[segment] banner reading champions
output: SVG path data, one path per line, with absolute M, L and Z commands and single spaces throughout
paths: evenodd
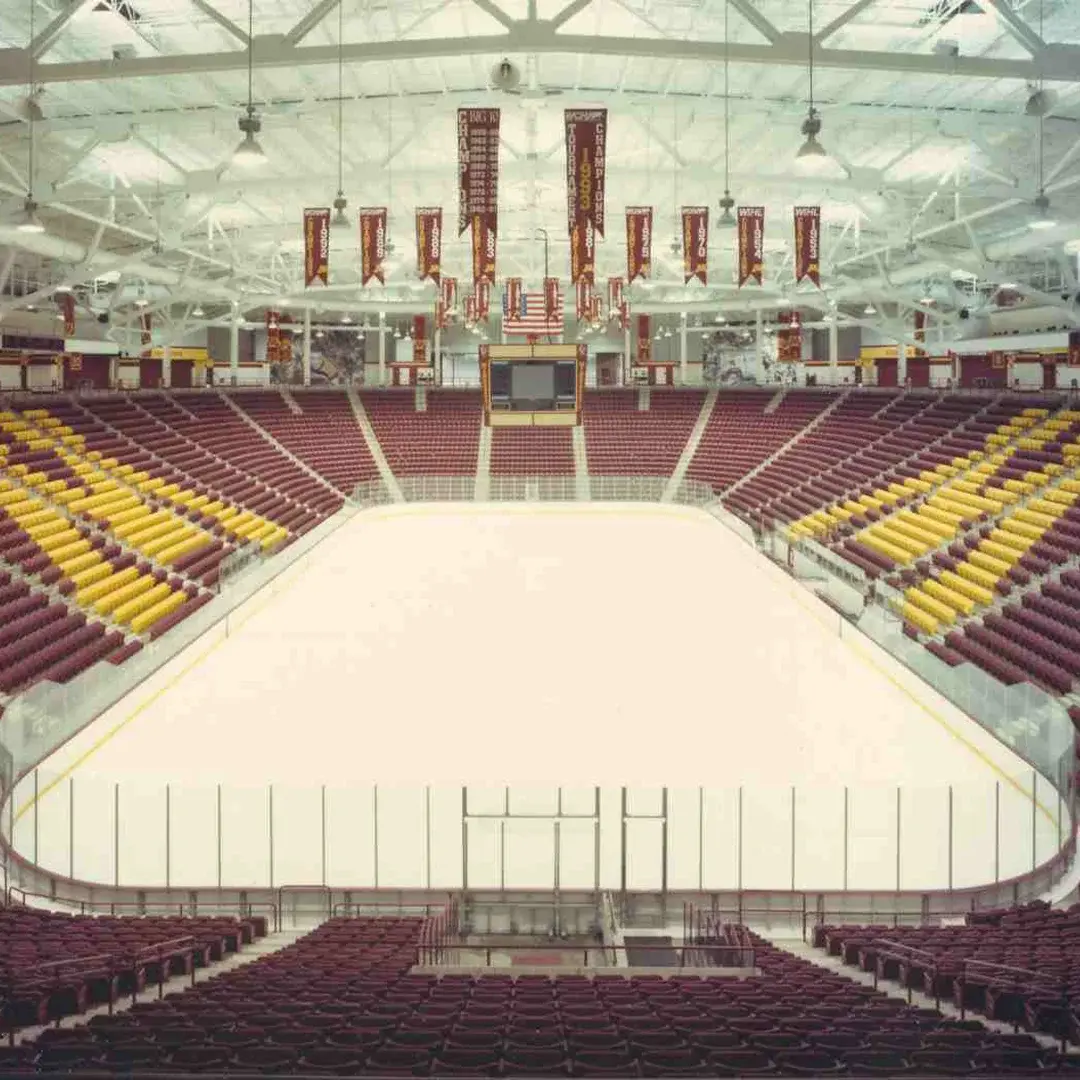
M 480 281 L 494 282 L 497 227 L 500 111 L 496 109 L 463 108 L 458 110 L 457 131 L 458 145 L 459 201 L 458 236 L 472 226 L 473 273 L 474 284 Z
M 652 207 L 631 206 L 626 208 L 627 258 L 627 271 L 626 280 L 629 285 L 638 277 L 647 279 L 651 272 L 651 238 L 653 211 Z
M 820 206 L 795 206 L 794 211 L 794 233 L 795 279 L 797 284 L 807 277 L 816 286 L 820 287 Z
M 738 249 L 738 286 L 743 286 L 751 277 L 761 286 L 763 279 L 764 229 L 765 208 L 760 206 L 754 207 L 739 207 L 737 215 Z
M 703 285 L 707 285 L 708 223 L 708 206 L 696 206 L 694 207 L 683 207 L 681 211 L 683 240 L 684 284 L 696 278 Z
M 607 109 L 568 109 L 564 111 L 566 155 L 568 229 L 571 251 L 571 282 L 587 281 L 590 286 L 595 283 L 595 248 L 596 236 L 604 237 L 605 217 L 606 130 Z
M 361 250 L 361 286 L 366 286 L 373 277 L 381 284 L 385 284 L 384 275 L 384 263 L 386 250 L 387 207 L 360 208 Z
M 442 208 L 417 208 L 416 215 L 417 272 L 420 280 L 431 279 L 437 286 L 440 282 L 441 268 L 441 250 Z
M 304 209 L 303 218 L 305 253 L 305 266 L 304 279 L 305 287 L 309 287 L 317 281 L 321 282 L 324 286 L 328 284 L 328 269 L 330 214 L 330 208 Z

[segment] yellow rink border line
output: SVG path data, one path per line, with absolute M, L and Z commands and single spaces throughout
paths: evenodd
M 444 503 L 418 503 L 378 505 L 354 516 L 367 522 L 443 510 L 475 516 L 497 510 L 539 515 L 581 510 L 586 505 L 590 513 L 649 516 L 682 517 L 687 520 L 709 520 L 724 528 L 723 524 L 702 508 L 676 504 L 593 502 L 584 504 L 556 502 L 546 503 L 484 503 L 448 501 Z M 204 649 L 66 767 L 15 812 L 13 824 L 54 791 L 102 747 L 162 697 L 229 639 L 226 634 Z M 1026 798 L 1032 794 L 943 717 L 913 693 L 847 637 L 837 635 L 856 657 L 884 678 L 957 740 L 984 764 Z M 310 559 L 283 585 L 241 619 L 237 625 L 238 630 L 291 588 L 310 569 Z M 806 589 L 794 588 L 786 578 L 787 592 L 825 630 L 832 626 L 819 616 L 825 605 L 819 600 L 816 606 L 807 603 Z M 1036 805 L 1053 825 L 1055 819 L 1049 809 L 1036 798 Z M 337 535 L 336 531 L 306 553 L 310 557 L 327 541 Z M 758 569 L 776 569 L 770 560 Z

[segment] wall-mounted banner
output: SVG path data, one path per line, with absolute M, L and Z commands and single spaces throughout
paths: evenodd
M 572 235 L 575 226 L 588 221 L 599 236 L 603 237 L 605 229 L 605 173 L 607 109 L 568 109 L 564 111 L 565 128 L 567 183 L 568 232 Z
M 521 318 L 524 314 L 524 298 L 523 283 L 521 277 L 511 277 L 506 280 L 504 314 L 512 319 Z
M 1080 330 L 1072 330 L 1069 332 L 1068 347 L 1068 366 L 1080 367 Z
M 709 211 L 707 206 L 681 207 L 683 243 L 684 285 L 695 278 L 703 285 L 707 285 L 708 231 L 708 217 Z
M 764 229 L 765 208 L 760 206 L 739 207 L 737 213 L 738 251 L 738 286 L 743 286 L 751 277 L 761 286 L 763 279 Z
M 429 279 L 439 284 L 441 268 L 441 250 L 442 208 L 417 208 L 416 215 L 417 272 L 420 280 Z
M 146 345 L 150 344 L 152 340 L 152 315 L 148 312 L 143 312 L 140 317 L 141 335 L 140 333 L 141 344 Z
M 545 277 L 543 284 L 544 308 L 546 319 L 551 320 L 559 310 L 559 283 L 557 278 L 551 277 Z
M 592 299 L 592 285 L 587 281 L 583 279 L 575 283 L 576 302 L 575 311 L 577 320 L 582 321 L 590 318 Z
M 796 285 L 806 277 L 816 286 L 820 287 L 820 235 L 821 213 L 819 206 L 795 206 L 794 211 L 794 242 L 795 276 Z
M 485 281 L 480 281 L 475 285 L 476 308 L 475 313 L 478 321 L 486 321 L 490 315 L 491 284 Z
M 442 277 L 440 284 L 441 298 L 443 303 L 445 315 L 447 319 L 456 311 L 457 305 L 457 279 L 453 277 Z
M 779 311 L 778 318 L 780 325 L 777 331 L 777 361 L 796 362 L 801 359 L 802 340 L 801 327 L 801 314 L 796 311 Z
M 496 269 L 496 234 L 485 215 L 476 214 L 473 219 L 472 240 L 473 270 L 473 279 L 474 285 L 482 281 L 490 284 L 494 282 Z
M 384 284 L 384 263 L 386 252 L 387 207 L 369 208 L 360 209 L 361 255 L 361 287 L 366 286 L 373 276 L 380 284 Z
M 595 283 L 595 234 L 591 220 L 583 219 L 572 226 L 570 233 L 571 270 L 571 282 L 575 285 L 583 280 L 591 286 Z
M 413 363 L 424 364 L 428 363 L 427 353 L 426 320 L 423 315 L 415 315 L 413 321 L 412 339 L 413 343 Z
M 465 297 L 464 302 L 464 320 L 467 327 L 473 326 L 476 321 L 476 300 L 475 296 L 470 294 Z
M 68 338 L 74 336 L 76 327 L 75 318 L 75 302 L 74 295 L 69 292 L 59 294 L 58 302 L 63 321 L 64 336 Z
M 305 257 L 304 285 L 309 287 L 319 280 L 325 287 L 328 283 L 330 208 L 304 209 L 303 218 Z
M 458 110 L 457 120 L 459 200 L 458 236 L 462 234 L 478 214 L 484 217 L 491 231 L 497 232 L 500 113 L 499 109 L 464 108 Z
M 652 346 L 650 319 L 649 315 L 638 315 L 637 320 L 637 339 L 636 358 L 638 363 L 648 363 L 651 359 L 651 344 Z
M 623 281 L 621 277 L 614 276 L 608 278 L 608 286 L 607 295 L 609 315 L 612 319 L 617 314 L 623 302 L 624 292 L 623 285 Z
M 639 277 L 646 279 L 651 275 L 651 238 L 653 211 L 651 207 L 632 206 L 626 209 L 627 254 L 627 285 Z

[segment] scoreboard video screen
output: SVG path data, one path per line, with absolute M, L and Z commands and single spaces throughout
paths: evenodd
M 578 423 L 583 392 L 587 349 L 584 345 L 537 344 L 533 345 L 493 345 L 480 347 L 481 380 L 487 423 L 494 425 L 553 425 Z

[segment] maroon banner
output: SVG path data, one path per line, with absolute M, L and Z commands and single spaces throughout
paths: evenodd
M 435 302 L 434 324 L 436 329 L 441 330 L 446 329 L 449 324 L 446 306 L 443 298 L 440 295 Z
M 516 316 L 522 314 L 523 296 L 523 283 L 521 277 L 511 277 L 506 280 L 506 284 L 504 314 L 510 314 Z
M 1069 332 L 1068 353 L 1067 366 L 1080 367 L 1080 330 L 1072 330 Z
M 74 373 L 82 372 L 83 363 L 83 354 L 79 353 L 66 354 L 66 363 L 69 370 Z
M 146 345 L 150 344 L 152 340 L 152 316 L 150 312 L 145 312 L 140 315 L 140 319 L 141 335 L 140 333 L 141 344 Z
M 303 218 L 305 253 L 305 266 L 304 279 L 305 287 L 309 287 L 319 280 L 325 287 L 328 283 L 330 208 L 304 209 Z
M 599 323 L 602 319 L 602 299 L 599 294 L 593 293 L 590 298 L 589 319 L 594 324 Z
M 441 297 L 444 309 L 444 315 L 446 319 L 456 310 L 457 304 L 457 279 L 453 277 L 442 277 L 440 285 L 441 293 Z
M 651 238 L 653 211 L 651 207 L 634 206 L 626 208 L 627 256 L 627 271 L 626 280 L 629 285 L 639 277 L 646 279 L 651 275 Z
M 651 359 L 651 343 L 652 345 L 650 319 L 649 315 L 638 315 L 637 320 L 637 341 L 636 358 L 638 363 L 648 363 Z
M 442 208 L 417 208 L 416 215 L 417 272 L 420 280 L 430 279 L 438 284 L 440 280 L 441 268 L 441 246 Z
M 572 227 L 570 233 L 571 267 L 571 282 L 575 285 L 583 281 L 588 283 L 590 287 L 595 284 L 595 234 L 591 221 L 584 218 Z
M 498 188 L 500 111 L 496 109 L 464 108 L 458 110 L 457 125 L 458 148 L 459 202 L 458 236 L 462 234 L 477 214 L 486 217 L 493 231 L 497 229 L 497 204 Z
M 629 329 L 630 323 L 630 315 L 629 302 L 624 298 L 619 306 L 620 330 L 625 332 Z
M 587 281 L 583 279 L 575 283 L 575 293 L 576 297 L 575 308 L 577 321 L 581 321 L 589 318 L 591 310 L 592 294 L 592 285 Z
M 793 311 L 780 311 L 778 315 L 780 326 L 777 332 L 777 361 L 794 362 L 800 361 L 802 348 L 801 317 L 799 312 Z
M 69 292 L 59 294 L 58 302 L 63 320 L 64 337 L 70 337 L 74 336 L 76 328 L 75 317 L 75 302 L 74 295 Z
M 599 236 L 603 237 L 605 229 L 605 174 L 607 109 L 580 110 L 568 109 L 564 111 L 565 129 L 567 180 L 568 233 L 572 235 L 575 226 L 588 221 Z
M 684 285 L 696 277 L 702 285 L 707 285 L 708 239 L 708 217 L 709 211 L 707 205 L 681 208 L 683 243 Z
M 739 207 L 737 214 L 738 252 L 738 286 L 742 286 L 752 277 L 759 286 L 763 282 L 764 225 L 765 207 Z
M 618 313 L 623 303 L 623 282 L 621 277 L 608 277 L 608 289 L 607 293 L 609 313 L 611 317 Z
M 821 212 L 819 206 L 795 206 L 794 211 L 794 245 L 795 277 L 796 285 L 806 277 L 816 286 L 820 287 L 820 226 Z
M 486 321 L 490 315 L 490 307 L 491 285 L 485 281 L 479 281 L 475 287 L 475 295 L 476 299 L 475 310 L 477 320 L 482 321 Z
M 279 313 L 268 308 L 265 314 L 266 338 L 266 361 L 270 363 L 277 362 L 279 358 L 281 334 Z
M 925 342 L 927 317 L 925 312 L 917 309 L 914 313 L 914 339 L 920 342 Z
M 466 326 L 472 326 L 476 321 L 476 300 L 475 296 L 470 294 L 465 297 L 464 304 L 464 319 Z
M 360 209 L 361 253 L 361 287 L 366 286 L 373 276 L 380 284 L 384 284 L 384 263 L 386 252 L 387 209 L 383 207 L 369 208 Z
M 559 286 L 558 279 L 553 277 L 545 277 L 543 284 L 543 288 L 545 313 L 545 317 L 549 322 L 558 310 L 559 296 Z
M 426 318 L 422 315 L 415 315 L 413 321 L 412 339 L 413 343 L 413 362 L 422 365 L 427 363 Z
M 474 285 L 484 281 L 490 284 L 494 282 L 496 269 L 496 234 L 486 216 L 478 214 L 473 217 L 472 234 L 473 278 Z

